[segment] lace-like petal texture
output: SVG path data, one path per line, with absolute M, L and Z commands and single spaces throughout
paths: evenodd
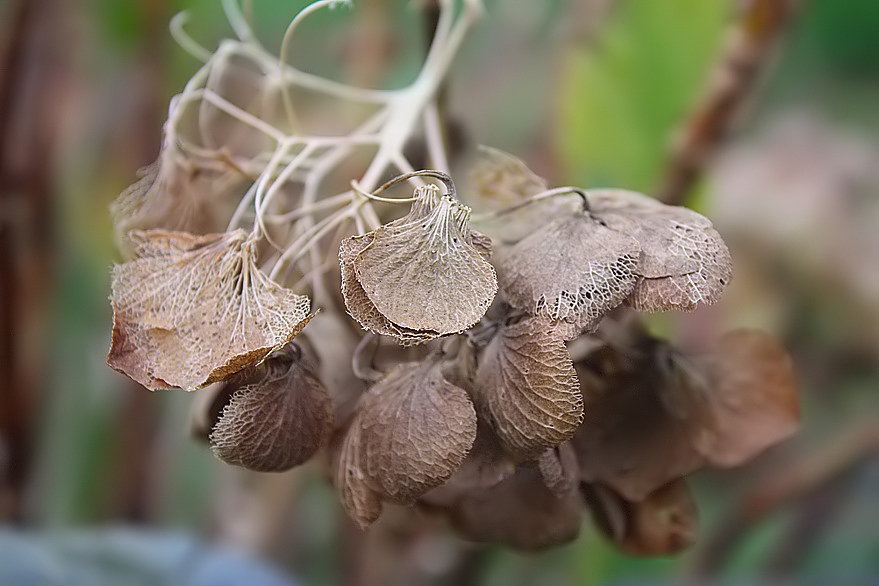
M 260 362 L 271 352 L 286 345 L 309 321 L 309 299 L 281 287 L 267 278 L 256 266 L 254 243 L 244 231 L 197 236 L 185 232 L 154 231 L 133 232 L 136 259 L 113 268 L 111 301 L 114 309 L 113 335 L 107 363 L 152 390 L 171 387 L 193 390 L 223 379 L 249 365 Z
M 554 321 L 560 320 L 577 325 L 578 331 L 592 331 L 606 313 L 623 302 L 632 290 L 637 279 L 636 270 L 640 249 L 637 241 L 594 220 L 588 213 L 580 212 L 554 220 L 501 254 L 498 263 L 498 277 L 501 291 L 505 299 L 514 307 L 532 314 L 542 315 Z
M 727 247 L 708 219 L 693 211 L 683 207 L 665 205 L 640 193 L 622 190 L 600 190 L 587 192 L 593 214 L 611 228 L 631 236 L 640 243 L 641 251 L 637 270 L 638 280 L 628 300 L 629 304 L 639 311 L 694 310 L 698 303 L 710 304 L 716 302 L 732 277 L 732 260 Z
M 515 324 L 502 326 L 485 350 L 476 377 L 474 396 L 481 415 L 486 417 L 506 450 L 517 460 L 522 461 L 531 459 L 571 438 L 583 419 L 583 401 L 576 373 L 562 338 L 554 335 L 546 318 L 537 317 L 525 319 Z
M 340 262 L 343 272 L 343 291 L 349 313 L 368 330 L 395 336 L 403 342 L 414 343 L 465 330 L 482 318 L 498 290 L 494 269 L 487 259 L 487 247 L 485 237 L 472 231 L 469 226 L 470 210 L 447 195 L 440 195 L 435 185 L 416 189 L 416 201 L 407 215 L 363 236 L 351 238 L 340 247 Z
M 225 462 L 261 472 L 283 471 L 305 463 L 326 443 L 332 430 L 334 415 L 332 403 L 326 389 L 297 349 L 288 346 L 273 354 L 257 371 L 258 379 L 252 375 L 232 397 L 210 435 L 212 452 Z

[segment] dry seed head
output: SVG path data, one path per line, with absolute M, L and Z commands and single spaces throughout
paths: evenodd
M 131 233 L 136 246 L 135 259 L 113 268 L 111 301 L 114 311 L 113 335 L 107 363 L 150 389 L 173 387 L 193 390 L 223 379 L 251 364 L 258 363 L 274 350 L 284 347 L 309 321 L 309 299 L 281 287 L 267 278 L 256 265 L 254 243 L 244 231 L 197 236 L 188 233 L 155 230 Z
M 465 391 L 448 382 L 443 376 L 441 362 L 430 358 L 423 362 L 402 364 L 373 386 L 363 398 L 359 415 L 362 464 L 369 485 L 387 501 L 409 505 L 426 492 L 448 480 L 460 466 L 476 439 L 476 416 L 471 400 Z
M 406 338 L 435 337 L 465 330 L 481 319 L 497 292 L 496 272 L 486 258 L 486 241 L 482 235 L 474 235 L 469 224 L 470 210 L 447 195 L 440 196 L 435 185 L 416 189 L 416 200 L 408 214 L 360 238 L 361 249 L 356 244 L 344 243 L 348 250 L 340 252 L 342 265 L 348 264 L 368 300 L 384 318 Z M 353 307 L 349 304 L 348 309 L 361 323 L 375 321 L 375 314 L 359 306 L 362 298 L 348 275 L 349 293 L 345 299 L 359 303 Z
M 327 442 L 333 426 L 333 406 L 326 389 L 310 367 L 302 358 L 299 350 L 291 345 L 273 354 L 264 364 L 257 368 L 258 380 L 248 380 L 246 384 L 236 391 L 210 435 L 212 452 L 225 462 L 260 472 L 274 472 L 287 470 L 308 461 Z
M 623 190 L 588 191 L 591 209 L 607 226 L 630 236 L 639 242 L 641 250 L 637 271 L 639 278 L 628 301 L 638 311 L 693 310 L 698 303 L 710 304 L 716 302 L 732 277 L 732 261 L 727 247 L 709 220 L 694 211 L 678 206 L 668 206 L 642 194 Z
M 588 213 L 579 212 L 567 217 L 556 219 L 509 249 L 498 261 L 498 277 L 502 294 L 513 307 L 554 320 L 562 320 L 576 325 L 579 330 L 593 331 L 604 314 L 620 304 L 632 290 L 636 280 L 635 270 L 641 249 L 634 239 L 597 223 Z
M 575 371 L 563 340 L 553 333 L 549 321 L 541 317 L 529 317 L 516 323 L 502 325 L 484 351 L 476 376 L 474 396 L 481 414 L 489 421 L 505 449 L 519 461 L 531 459 L 571 438 L 583 419 L 583 401 Z

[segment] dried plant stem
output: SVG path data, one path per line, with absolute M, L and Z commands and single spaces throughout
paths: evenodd
M 529 197 L 525 200 L 504 208 L 495 211 L 473 216 L 473 222 L 478 223 L 487 221 L 501 217 L 519 210 L 527 206 L 544 200 L 563 195 L 578 195 L 582 200 L 584 209 L 588 210 L 588 202 L 586 192 L 579 188 L 568 186 L 549 189 Z
M 684 123 L 670 155 L 665 174 L 655 194 L 658 199 L 669 204 L 681 204 L 707 163 L 726 135 L 772 54 L 773 49 L 793 9 L 793 0 L 747 0 L 736 25 L 730 34 L 724 49 L 715 65 L 702 97 Z

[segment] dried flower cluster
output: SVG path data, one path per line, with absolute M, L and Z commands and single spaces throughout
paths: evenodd
M 357 89 L 304 74 L 269 54 L 253 40 L 241 15 L 225 3 L 241 41 L 227 41 L 213 54 L 180 37 L 206 64 L 172 103 L 160 158 L 112 208 L 125 261 L 113 271 L 114 328 L 108 363 L 148 388 L 200 389 L 215 382 L 212 414 L 199 419 L 216 455 L 231 464 L 262 472 L 287 470 L 325 452 L 342 505 L 361 528 L 377 521 L 385 505 L 411 505 L 441 515 L 465 538 L 527 548 L 547 547 L 576 537 L 586 508 L 609 537 L 632 554 L 675 552 L 693 539 L 696 512 L 683 476 L 702 465 L 736 466 L 794 431 L 797 421 L 796 392 L 789 360 L 777 341 L 754 330 L 728 334 L 706 355 L 688 356 L 646 334 L 634 311 L 690 310 L 718 299 L 732 275 L 730 253 L 708 219 L 629 191 L 553 188 L 511 155 L 489 150 L 472 174 L 468 203 L 488 212 L 477 218 L 457 196 L 437 128 L 434 92 L 475 13 L 472 0 L 461 12 L 445 1 L 430 54 L 413 87 L 389 92 Z M 309 125 L 318 116 L 303 90 L 376 106 L 378 111 L 344 135 Z M 328 194 L 324 180 L 342 175 L 358 146 L 379 147 L 351 190 Z M 443 171 L 414 171 L 402 148 L 422 120 L 432 164 Z M 403 179 L 417 183 L 408 200 L 377 196 Z M 334 3 L 320 0 L 295 17 L 287 35 L 312 11 Z M 380 188 L 382 177 L 404 173 Z M 395 204 L 412 204 L 404 215 Z

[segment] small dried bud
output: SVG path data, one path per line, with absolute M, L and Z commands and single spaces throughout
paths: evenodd
M 621 304 L 631 291 L 637 278 L 635 272 L 640 251 L 637 241 L 598 222 L 587 212 L 579 212 L 554 220 L 510 248 L 498 261 L 498 280 L 503 297 L 514 307 L 532 314 L 545 316 L 554 321 L 561 320 L 576 325 L 577 332 L 594 330 L 600 320 L 608 311 Z
M 363 236 L 348 239 L 340 248 L 340 262 L 343 273 L 343 293 L 349 313 L 365 328 L 397 337 L 403 342 L 414 343 L 465 330 L 482 318 L 498 290 L 493 268 L 486 258 L 487 244 L 484 236 L 472 232 L 469 223 L 470 210 L 447 195 L 440 196 L 435 185 L 416 189 L 416 200 L 407 215 Z
M 253 373 L 239 377 L 244 384 L 235 392 L 212 431 L 210 438 L 212 450 L 224 462 L 261 472 L 275 472 L 287 470 L 307 461 L 327 442 L 333 426 L 333 407 L 327 391 L 295 346 L 290 345 L 274 354 Z
M 136 246 L 135 259 L 114 268 L 112 281 L 114 318 L 112 341 L 107 363 L 150 389 L 173 387 L 193 390 L 223 379 L 247 366 L 261 361 L 271 352 L 286 345 L 309 321 L 309 299 L 281 287 L 267 278 L 256 265 L 254 242 L 244 231 L 198 236 L 186 233 L 156 230 L 131 233 Z
M 531 459 L 571 438 L 583 418 L 583 403 L 576 374 L 563 340 L 554 333 L 548 320 L 541 317 L 530 317 L 517 322 L 502 325 L 485 350 L 476 375 L 474 396 L 481 414 L 487 418 L 506 450 L 519 461 Z

